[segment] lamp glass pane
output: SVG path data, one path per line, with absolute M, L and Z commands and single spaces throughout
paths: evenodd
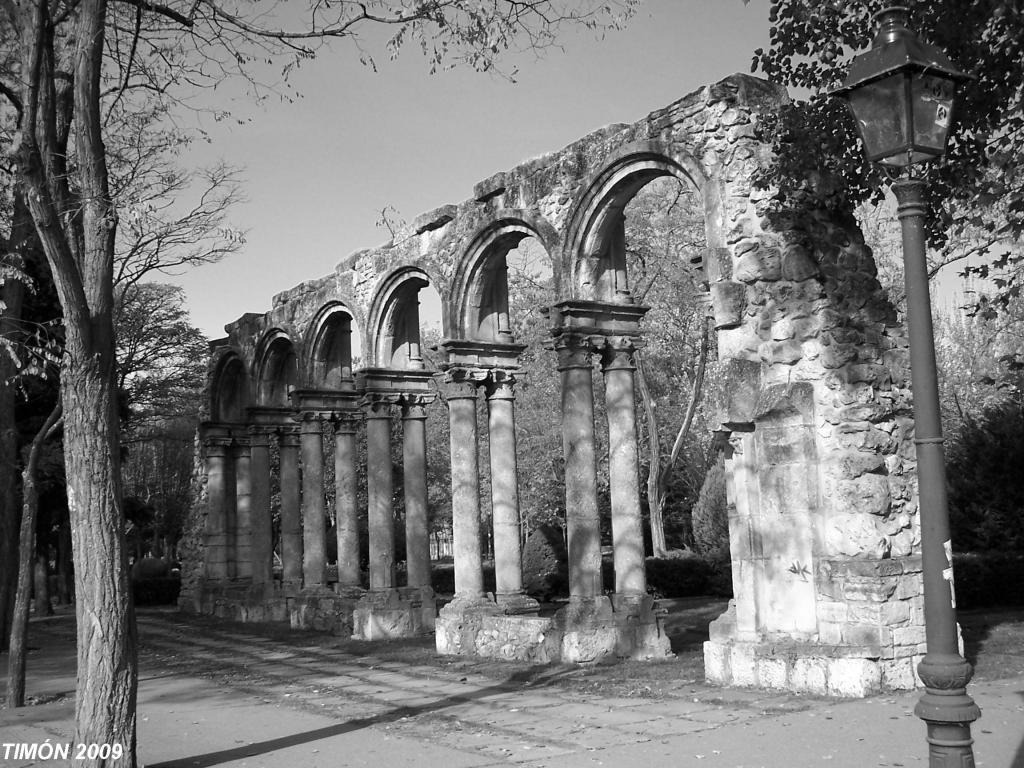
M 950 126 L 956 85 L 949 79 L 939 76 L 917 75 L 912 78 L 911 86 L 913 109 L 914 143 L 919 148 L 939 154 L 944 150 Z
M 849 93 L 849 102 L 856 119 L 870 160 L 878 160 L 896 154 L 905 155 L 910 141 L 907 110 L 905 104 L 905 81 L 902 74 L 896 74 L 861 86 Z

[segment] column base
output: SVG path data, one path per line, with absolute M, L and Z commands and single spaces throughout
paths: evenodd
M 355 607 L 352 620 L 352 638 L 359 640 L 376 640 L 418 636 L 433 631 L 435 614 L 433 591 L 428 587 L 377 590 L 366 593 Z
M 544 617 L 528 614 L 506 614 L 501 606 L 482 599 L 455 601 L 441 610 L 436 629 L 436 648 L 442 654 L 513 660 L 539 664 L 612 662 L 622 659 L 654 660 L 672 657 L 669 641 L 661 626 L 661 615 L 652 599 L 645 595 L 618 601 L 604 596 L 572 599 L 552 617 Z
M 915 668 L 922 657 L 917 653 L 918 645 L 828 643 L 813 639 L 794 639 L 790 637 L 760 637 L 750 632 L 741 632 L 736 625 L 736 606 L 733 600 L 728 610 L 710 625 L 710 641 L 704 643 L 705 676 L 708 683 L 733 687 L 770 689 L 837 697 L 860 698 L 886 691 L 910 690 L 921 685 Z M 886 633 L 875 631 L 873 638 Z
M 538 601 L 521 591 L 514 593 L 496 594 L 496 603 L 503 613 L 507 615 L 535 615 L 539 613 L 540 605 Z

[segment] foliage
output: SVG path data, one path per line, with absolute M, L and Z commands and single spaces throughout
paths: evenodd
M 970 256 L 988 256 L 983 262 L 966 270 L 995 280 L 1001 303 L 1019 295 L 1022 252 L 1018 246 L 1024 226 L 1024 114 L 1021 85 L 1024 75 L 1024 9 L 1017 3 L 1000 0 L 941 0 L 912 6 L 908 24 L 923 39 L 944 49 L 958 66 L 976 78 L 962 87 L 946 160 L 929 168 L 930 240 L 943 262 L 962 262 Z M 876 29 L 871 16 L 887 4 L 881 0 L 865 2 L 790 0 L 772 0 L 770 11 L 770 46 L 755 52 L 752 65 L 771 80 L 810 93 L 763 126 L 774 141 L 780 162 L 776 173 L 765 182 L 778 184 L 782 204 L 799 205 L 809 197 L 817 204 L 848 207 L 869 199 L 879 201 L 887 180 L 864 159 L 853 123 L 844 104 L 827 93 L 842 82 L 847 68 L 845 57 L 867 49 Z
M 732 597 L 731 572 L 731 565 L 728 560 L 707 558 L 688 552 L 682 552 L 677 555 L 658 558 L 651 557 L 646 559 L 646 577 L 649 592 L 659 598 L 674 598 L 710 595 L 726 597 Z
M 171 605 L 176 603 L 181 589 L 181 579 L 178 574 L 164 576 L 143 577 L 132 580 L 132 592 L 135 605 Z
M 1024 605 L 1024 554 L 994 551 L 989 552 L 955 553 L 953 558 L 957 608 L 970 609 L 996 605 Z
M 1024 404 L 1012 400 L 983 409 L 979 418 L 968 418 L 949 446 L 947 459 L 950 517 L 953 539 L 959 551 L 996 550 L 1024 552 L 1024 478 L 1019 468 L 1024 464 Z
M 700 554 L 712 558 L 728 558 L 729 548 L 728 510 L 726 495 L 726 473 L 724 460 L 720 455 L 708 471 L 701 489 L 699 498 L 693 509 L 693 524 L 695 548 Z
M 523 551 L 523 576 L 525 592 L 543 602 L 555 596 L 567 594 L 568 586 L 568 555 L 561 528 L 556 525 L 548 524 L 539 527 L 530 534 Z

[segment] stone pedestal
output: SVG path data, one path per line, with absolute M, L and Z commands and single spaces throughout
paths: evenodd
M 573 599 L 553 617 L 503 614 L 501 606 L 485 601 L 455 601 L 441 609 L 437 622 L 436 647 L 440 654 L 470 656 L 522 661 L 539 664 L 558 663 L 588 664 L 626 659 L 646 660 L 672 658 L 669 641 L 663 630 L 661 614 L 649 595 L 626 601 L 600 597 Z
M 418 636 L 434 631 L 434 594 L 429 587 L 413 589 L 390 589 L 367 592 L 356 606 L 353 615 L 352 638 L 358 640 L 379 640 Z

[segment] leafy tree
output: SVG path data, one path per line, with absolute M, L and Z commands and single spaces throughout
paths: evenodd
M 106 765 L 135 766 L 135 703 L 137 672 L 123 525 L 116 377 L 114 271 L 119 222 L 124 213 L 115 197 L 108 146 L 123 118 L 154 104 L 170 106 L 197 85 L 218 83 L 224 76 L 243 75 L 259 90 L 255 61 L 287 57 L 289 67 L 314 54 L 323 41 L 352 37 L 361 29 L 377 25 L 393 26 L 392 51 L 409 41 L 419 44 L 435 68 L 461 61 L 480 69 L 491 69 L 501 53 L 515 46 L 536 49 L 552 44 L 564 24 L 604 25 L 617 21 L 611 3 L 540 0 L 508 0 L 483 4 L 466 0 L 374 1 L 303 4 L 304 20 L 294 31 L 274 26 L 276 6 L 258 3 L 237 10 L 213 0 L 152 4 L 128 0 L 34 1 L 0 3 L 0 90 L 18 128 L 8 154 L 21 183 L 63 307 L 66 349 L 61 374 L 69 502 L 75 545 L 77 615 L 90 617 L 78 624 L 78 694 L 76 698 L 76 743 L 113 743 L 125 746 L 125 756 Z M 623 0 L 618 9 L 631 10 L 637 0 Z
M 940 0 L 912 5 L 909 23 L 920 37 L 944 49 L 958 66 L 976 78 L 961 88 L 956 121 L 945 162 L 930 167 L 928 189 L 930 240 L 940 263 L 964 263 L 966 271 L 993 279 L 999 290 L 997 302 L 1002 305 L 1020 293 L 1021 235 L 1024 228 L 1024 114 L 1021 84 L 1024 78 L 1024 11 L 1018 3 L 999 0 Z M 887 4 L 881 0 L 863 2 L 792 0 L 772 0 L 770 10 L 770 46 L 755 52 L 752 66 L 770 79 L 808 94 L 765 126 L 774 143 L 781 163 L 768 181 L 780 185 L 780 204 L 798 206 L 810 201 L 848 208 L 868 199 L 878 201 L 889 180 L 865 160 L 845 105 L 827 94 L 844 80 L 848 56 L 868 48 L 876 30 L 871 16 Z M 982 263 L 967 265 L 970 258 Z

